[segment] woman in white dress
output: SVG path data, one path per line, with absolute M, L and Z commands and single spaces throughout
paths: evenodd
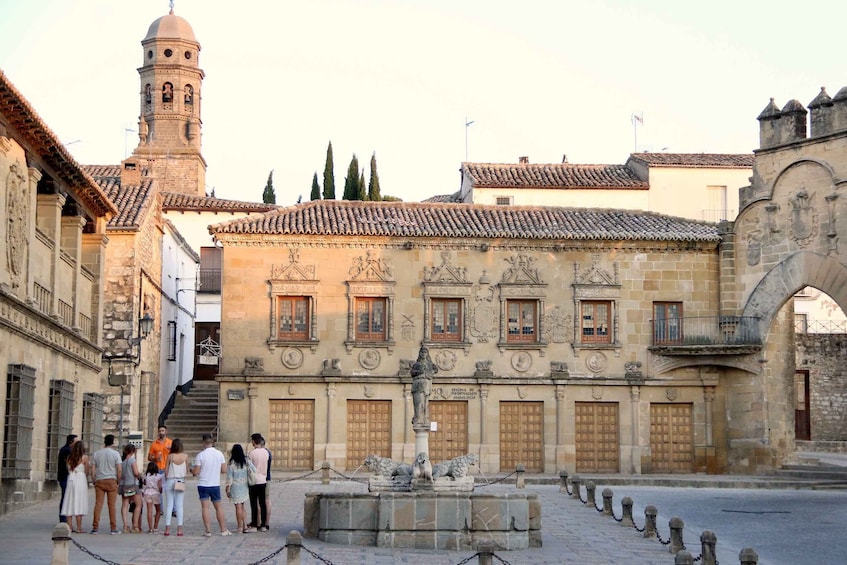
M 62 507 L 62 514 L 67 516 L 72 533 L 82 533 L 82 517 L 88 513 L 88 478 L 87 473 L 88 457 L 85 453 L 85 447 L 83 441 L 78 441 L 72 445 L 71 453 L 68 457 L 67 462 L 69 473 L 65 497 Z M 73 518 L 75 518 L 75 529 Z

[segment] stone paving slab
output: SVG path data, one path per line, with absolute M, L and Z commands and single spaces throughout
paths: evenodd
M 123 564 L 150 565 L 180 563 L 254 563 L 283 547 L 288 532 L 295 529 L 302 532 L 303 502 L 306 492 L 365 491 L 366 485 L 349 481 L 335 481 L 325 486 L 316 480 L 305 479 L 289 482 L 272 482 L 271 487 L 271 532 L 234 535 L 222 538 L 215 523 L 212 538 L 203 538 L 198 499 L 194 482 L 190 481 L 186 492 L 184 537 L 143 534 L 108 535 L 108 530 L 95 536 L 86 533 L 73 535 L 76 541 L 107 561 Z M 560 493 L 557 486 L 549 484 L 528 485 L 526 492 L 537 492 L 542 503 L 542 548 L 497 552 L 498 556 L 512 564 L 548 565 L 566 563 L 598 565 L 629 563 L 649 565 L 671 565 L 675 558 L 658 541 L 645 539 L 632 528 L 626 528 L 599 513 Z M 51 533 L 57 518 L 58 499 L 14 512 L 0 518 L 0 563 L 7 565 L 28 565 L 49 563 L 52 550 Z M 425 563 L 436 565 L 455 565 L 475 552 L 381 548 L 333 545 L 306 538 L 303 545 L 336 565 Z M 103 563 L 73 546 L 70 551 L 70 564 L 75 565 Z M 514 492 L 514 485 L 496 485 L 476 489 L 496 492 Z M 230 503 L 225 502 L 227 525 L 234 529 L 234 512 Z M 301 555 L 303 564 L 321 563 L 305 552 Z M 286 563 L 284 552 L 268 563 Z M 100 523 L 108 525 L 107 513 L 104 508 Z M 90 530 L 91 514 L 84 519 L 85 528 Z M 93 510 L 94 496 L 93 487 L 90 491 L 90 506 Z

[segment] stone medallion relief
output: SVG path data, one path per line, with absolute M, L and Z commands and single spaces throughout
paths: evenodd
M 298 348 L 292 348 L 286 348 L 281 355 L 281 360 L 284 366 L 289 369 L 297 369 L 303 364 L 304 356 L 302 351 Z
M 372 370 L 377 368 L 381 361 L 381 356 L 379 351 L 375 349 L 365 349 L 359 353 L 359 362 L 362 367 L 368 370 Z
M 604 353 L 599 351 L 594 351 L 588 355 L 585 362 L 586 367 L 589 371 L 596 374 L 602 372 L 606 369 L 608 362 Z
M 511 364 L 514 369 L 519 372 L 525 372 L 529 370 L 532 364 L 532 358 L 530 354 L 524 351 L 520 351 L 513 354 L 511 360 Z
M 434 361 L 439 370 L 444 371 L 452 371 L 455 367 L 457 358 L 455 353 L 450 350 L 440 350 L 435 355 Z

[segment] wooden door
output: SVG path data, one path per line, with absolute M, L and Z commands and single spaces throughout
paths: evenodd
M 385 400 L 347 400 L 347 455 L 346 470 L 353 470 L 364 464 L 365 458 L 372 454 L 391 458 L 391 401 Z
M 806 370 L 802 371 L 797 371 L 794 376 L 795 392 L 795 439 L 802 440 L 811 440 L 810 411 L 809 395 L 810 391 L 810 384 L 809 371 Z
M 431 420 L 437 423 L 437 430 L 429 434 L 430 460 L 436 463 L 446 461 L 453 458 L 468 454 L 467 423 L 467 401 L 433 401 L 429 404 Z
M 314 400 L 294 400 L 270 400 L 270 411 L 269 436 L 267 440 L 267 446 L 273 453 L 273 468 L 283 470 L 312 470 L 314 466 Z
M 528 472 L 544 472 L 544 454 L 543 433 L 544 429 L 543 412 L 543 402 L 505 402 L 500 402 L 500 471 L 505 472 L 513 472 L 518 464 L 523 464 Z
M 693 473 L 693 444 L 692 404 L 663 404 L 653 403 L 651 407 L 651 413 L 650 436 L 652 453 L 653 473 Z
M 575 402 L 576 472 L 605 473 L 619 473 L 619 405 L 615 402 Z

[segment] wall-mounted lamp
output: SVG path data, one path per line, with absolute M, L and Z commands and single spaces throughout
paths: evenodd
M 130 338 L 130 345 L 134 346 L 136 345 L 140 345 L 141 341 L 147 338 L 152 331 L 155 320 L 149 313 L 145 313 L 143 317 L 138 322 L 138 337 Z

